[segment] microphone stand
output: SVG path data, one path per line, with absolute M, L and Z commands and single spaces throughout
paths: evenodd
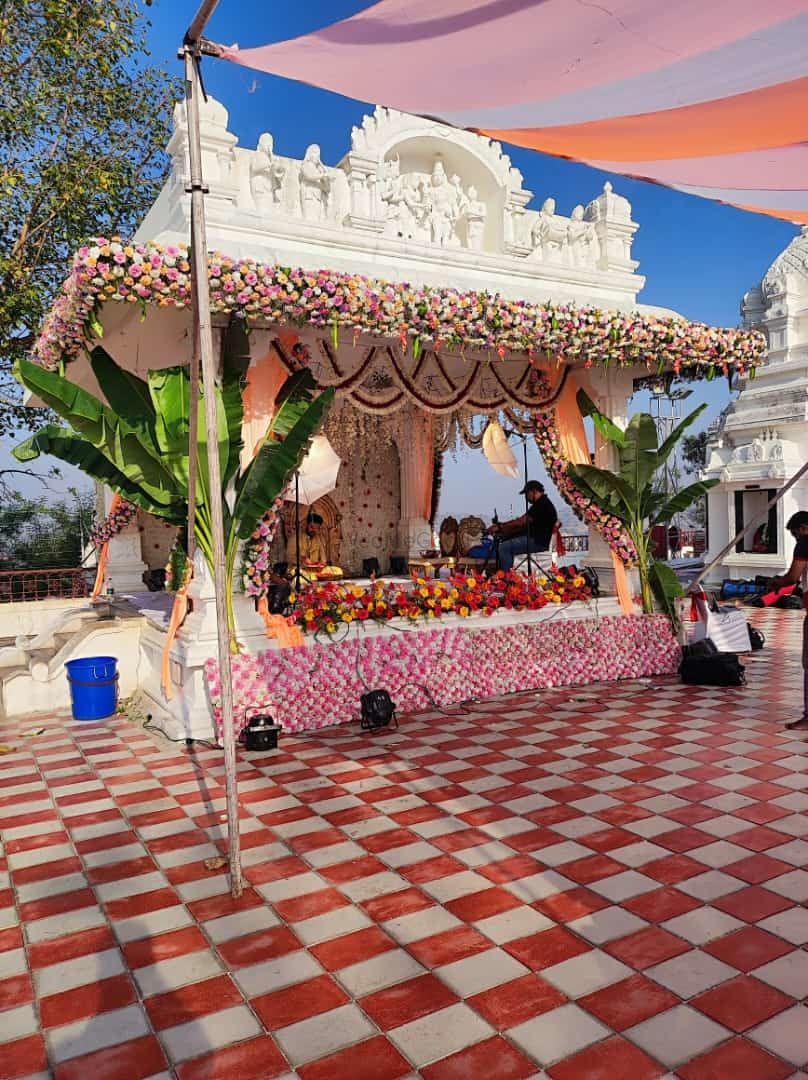
M 301 538 L 300 521 L 299 480 L 299 470 L 295 470 L 295 520 L 296 554 L 295 592 L 299 595 L 301 583 L 301 563 L 300 542 Z

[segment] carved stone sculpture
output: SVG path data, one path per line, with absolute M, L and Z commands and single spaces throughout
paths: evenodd
M 482 249 L 487 209 L 484 203 L 479 200 L 477 191 L 474 186 L 469 186 L 465 209 L 466 235 L 466 241 L 469 249 L 478 251 Z
M 327 171 L 320 158 L 320 149 L 318 145 L 313 144 L 307 148 L 299 173 L 300 202 L 303 219 L 310 222 L 321 223 L 325 220 L 327 202 L 330 185 Z
M 573 266 L 594 266 L 596 259 L 594 248 L 595 239 L 594 227 L 591 223 L 584 220 L 584 209 L 582 205 L 578 205 L 573 209 L 567 229 L 566 245 L 570 261 Z
M 405 185 L 400 173 L 400 162 L 398 156 L 388 161 L 380 191 L 380 198 L 386 208 L 386 231 L 395 236 L 403 237 L 407 235 L 407 207 L 405 197 Z
M 281 203 L 282 192 L 286 169 L 284 163 L 274 156 L 272 134 L 264 133 L 259 138 L 256 155 L 251 159 L 250 172 L 251 190 L 256 207 L 261 212 L 271 211 Z
M 556 204 L 554 198 L 547 198 L 543 204 L 540 212 L 531 230 L 531 242 L 535 255 L 545 260 L 559 260 L 567 239 L 566 223 L 564 219 L 556 216 Z
M 429 205 L 429 222 L 432 242 L 443 247 L 450 244 L 457 215 L 457 195 L 456 188 L 447 178 L 442 162 L 438 159 L 434 165 L 428 191 Z

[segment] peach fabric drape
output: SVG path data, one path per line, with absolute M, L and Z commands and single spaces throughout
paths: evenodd
M 187 594 L 190 581 L 190 577 L 178 590 L 175 596 L 162 653 L 161 680 L 161 687 L 166 700 L 171 700 L 173 696 L 170 667 L 170 653 L 178 630 L 184 621 L 188 608 L 188 598 Z
M 250 365 L 243 396 L 244 408 L 244 418 L 242 426 L 243 447 L 240 464 L 243 469 L 253 460 L 263 440 L 274 410 L 275 399 L 288 374 L 282 362 L 274 351 L 270 351 Z
M 259 600 L 258 611 L 265 623 L 267 637 L 277 639 L 280 649 L 300 647 L 304 644 L 303 634 L 299 626 L 289 623 L 282 615 L 269 613 L 267 598 L 264 594 Z
M 95 601 L 102 592 L 108 559 L 109 549 L 109 541 L 103 543 L 98 553 L 97 570 L 96 577 L 90 599 Z M 108 517 L 116 511 L 122 501 L 122 496 L 117 492 L 113 494 L 108 513 Z
M 564 457 L 572 464 L 590 464 L 590 453 L 582 416 L 577 404 L 576 398 L 578 385 L 570 373 L 555 405 L 555 423 Z M 622 613 L 628 615 L 633 614 L 634 610 L 633 601 L 625 567 L 614 551 L 610 548 L 615 577 L 615 586 Z

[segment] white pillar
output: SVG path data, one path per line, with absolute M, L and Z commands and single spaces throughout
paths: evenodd
M 144 592 L 146 587 L 143 581 L 143 575 L 148 568 L 142 557 L 141 534 L 137 517 L 133 522 L 120 533 L 109 541 L 107 566 L 103 590 L 113 589 L 116 595 L 123 593 Z M 105 487 L 103 493 L 103 503 L 104 515 L 108 514 L 113 497 L 113 492 Z
M 407 436 L 399 445 L 401 510 L 398 533 L 399 554 L 409 557 L 418 557 L 421 551 L 432 548 L 432 531 L 428 518 L 431 503 L 434 462 L 434 421 L 432 416 L 414 407 L 407 406 L 410 414 Z
M 624 429 L 628 421 L 628 404 L 633 392 L 633 376 L 630 369 L 593 369 L 587 372 L 588 382 L 587 391 L 600 410 L 620 427 Z M 614 570 L 610 547 L 595 528 L 589 526 L 589 549 L 585 564 L 594 568 L 598 574 L 602 590 L 608 593 L 614 593 Z M 595 435 L 595 463 L 600 469 L 615 469 L 617 463 L 615 450 L 599 436 L 596 430 Z

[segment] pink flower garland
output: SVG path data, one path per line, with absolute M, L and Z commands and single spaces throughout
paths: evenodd
M 250 597 L 259 597 L 265 595 L 271 582 L 271 547 L 281 521 L 281 512 L 284 500 L 279 496 L 270 508 L 265 512 L 252 534 L 244 550 L 242 573 L 243 592 Z
M 637 554 L 635 546 L 619 519 L 602 509 L 578 489 L 568 473 L 568 463 L 562 451 L 555 423 L 555 409 L 539 411 L 535 415 L 536 433 L 535 437 L 544 465 L 560 493 L 579 519 L 595 528 L 623 563 L 630 564 L 636 562 Z
M 290 269 L 214 254 L 209 257 L 211 307 L 214 313 L 236 313 L 248 318 L 328 329 L 336 339 L 340 329 L 398 339 L 404 349 L 411 339 L 417 352 L 422 341 L 455 349 L 487 349 L 501 358 L 511 351 L 585 361 L 585 365 L 643 365 L 650 371 L 699 367 L 709 371 L 746 373 L 762 360 L 767 345 L 759 331 L 716 328 L 678 318 L 513 300 L 500 295 L 387 282 L 336 271 Z M 79 248 L 71 271 L 47 317 L 32 355 L 48 368 L 73 358 L 83 348 L 86 333 L 97 331 L 97 307 L 105 300 L 183 307 L 191 303 L 190 267 L 186 245 L 163 246 L 150 242 L 137 244 L 101 237 Z
M 360 696 L 371 688 L 388 688 L 401 714 L 526 690 L 673 674 L 678 669 L 680 651 L 665 615 L 589 618 L 475 630 L 466 627 L 431 629 L 366 637 L 354 636 L 343 642 L 289 650 L 269 650 L 256 656 L 244 654 L 232 658 L 236 730 L 243 728 L 245 709 L 264 708 L 288 731 L 314 730 L 358 719 Z M 219 668 L 216 659 L 206 662 L 206 673 L 218 730 L 221 735 Z
M 102 521 L 94 526 L 90 534 L 90 540 L 95 547 L 99 548 L 121 532 L 135 520 L 137 513 L 137 507 L 122 498 L 115 510 Z

